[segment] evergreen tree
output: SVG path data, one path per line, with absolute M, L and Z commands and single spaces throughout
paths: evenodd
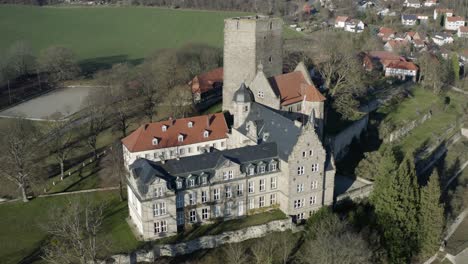
M 419 215 L 418 214 L 419 222 L 419 232 L 420 254 L 421 258 L 426 258 L 434 254 L 437 250 L 444 225 L 444 210 L 443 206 L 440 202 L 440 195 L 441 197 L 439 178 L 437 171 L 434 170 L 426 186 L 421 189 L 421 195 Z
M 455 86 L 460 79 L 460 69 L 459 60 L 457 54 L 453 53 L 451 57 L 451 61 L 453 74 L 453 83 Z
M 419 191 L 413 159 L 407 156 L 396 171 L 396 160 L 391 152 L 387 152 L 379 166 L 382 172 L 377 176 L 373 194 L 371 200 L 374 205 L 377 218 L 377 223 L 380 228 L 389 259 L 390 263 L 408 263 L 411 259 L 413 255 L 418 249 L 417 237 L 418 225 L 417 219 L 419 199 Z

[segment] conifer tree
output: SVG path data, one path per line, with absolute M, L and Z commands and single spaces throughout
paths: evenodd
M 386 248 L 390 263 L 408 263 L 411 259 L 414 252 L 417 252 L 418 247 L 417 238 L 418 224 L 417 219 L 419 199 L 419 191 L 413 159 L 407 156 L 395 171 L 396 161 L 391 152 L 387 152 L 379 166 L 382 172 L 377 176 L 373 194 L 371 200 L 374 205 L 378 224 L 382 234 L 384 245 Z
M 441 197 L 439 178 L 437 171 L 434 170 L 426 186 L 421 189 L 421 195 L 419 215 L 418 214 L 419 222 L 419 232 L 420 254 L 421 258 L 426 258 L 434 254 L 437 250 L 444 225 L 444 210 L 443 206 L 440 202 L 440 195 Z

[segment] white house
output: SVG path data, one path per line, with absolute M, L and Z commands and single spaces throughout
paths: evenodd
M 458 28 L 464 26 L 465 26 L 465 20 L 463 17 L 457 16 L 454 16 L 450 17 L 446 17 L 445 19 L 445 23 L 444 28 L 447 30 L 451 30 L 458 31 Z
M 404 0 L 406 1 L 402 4 L 406 7 L 417 8 L 421 8 L 421 2 L 418 0 Z
M 162 161 L 209 152 L 214 149 L 223 150 L 227 148 L 228 128 L 225 117 L 222 113 L 213 114 L 179 119 L 169 120 L 146 124 L 141 126 L 122 140 L 124 156 L 124 162 L 127 167 L 139 158 L 143 158 L 154 161 Z
M 468 26 L 462 26 L 458 28 L 457 36 L 460 38 L 468 38 Z
M 435 11 L 434 12 L 433 17 L 435 21 L 439 16 L 441 16 L 445 15 L 447 17 L 452 17 L 454 13 L 455 12 L 451 9 L 446 9 L 437 8 L 433 10 Z
M 438 1 L 436 0 L 426 0 L 423 5 L 426 7 L 430 7 L 438 5 Z
M 344 30 L 348 32 L 359 33 L 361 33 L 364 29 L 365 25 L 364 24 L 361 20 L 353 19 L 346 21 L 345 24 Z
M 337 18 L 336 16 L 335 23 L 335 28 L 345 28 L 346 23 L 349 19 L 349 17 L 347 16 L 338 16 Z
M 388 77 L 397 77 L 403 79 L 410 77 L 414 81 L 416 80 L 416 76 L 418 71 L 418 68 L 414 63 L 405 61 L 395 61 L 397 62 L 392 62 L 387 65 L 385 69 L 385 76 Z
M 452 35 L 445 33 L 436 33 L 432 39 L 435 44 L 439 46 L 443 46 L 444 45 L 453 43 L 454 39 L 453 39 Z
M 404 14 L 401 17 L 401 23 L 404 25 L 408 26 L 412 26 L 416 25 L 418 19 L 416 15 L 412 15 Z

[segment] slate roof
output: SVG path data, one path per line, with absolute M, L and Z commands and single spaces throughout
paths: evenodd
M 239 148 L 213 152 L 192 156 L 169 160 L 164 163 L 151 161 L 143 158 L 136 160 L 130 167 L 136 180 L 138 190 L 142 193 L 147 193 L 148 187 L 155 179 L 159 178 L 168 182 L 168 188 L 173 189 L 175 180 L 179 177 L 186 177 L 192 174 L 199 174 L 204 173 L 213 176 L 216 169 L 227 160 L 242 165 L 261 162 L 259 161 L 268 161 L 272 159 L 278 158 L 278 148 L 275 142 Z
M 287 161 L 290 154 L 298 139 L 301 132 L 301 128 L 295 125 L 294 121 L 289 119 L 272 109 L 260 104 L 254 102 L 244 124 L 241 125 L 238 129 L 240 133 L 247 135 L 248 131 L 246 127 L 250 120 L 257 125 L 257 135 L 259 140 L 259 144 L 270 142 L 276 142 L 278 146 L 279 157 L 283 160 Z

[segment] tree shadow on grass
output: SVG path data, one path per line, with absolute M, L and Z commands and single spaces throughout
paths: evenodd
M 137 65 L 143 61 L 143 58 L 133 59 L 129 59 L 127 55 L 120 55 L 111 56 L 103 57 L 99 57 L 80 61 L 79 64 L 82 70 L 82 72 L 85 76 L 89 76 L 100 70 L 109 69 L 115 64 L 120 63 L 125 63 L 123 62 L 129 63 L 133 65 Z

